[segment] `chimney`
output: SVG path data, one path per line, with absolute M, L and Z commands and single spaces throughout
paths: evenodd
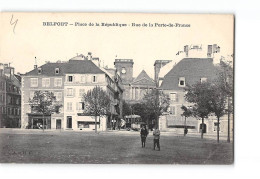
M 35 62 L 34 69 L 37 69 L 37 60 L 35 56 Z
M 92 54 L 93 53 L 89 52 L 88 51 L 87 60 L 92 60 Z

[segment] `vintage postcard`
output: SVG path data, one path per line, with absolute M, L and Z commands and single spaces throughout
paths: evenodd
M 30 13 L 7 12 L 0 14 L 0 157 L 0 163 L 70 163 L 95 164 L 234 164 L 234 109 L 233 105 L 234 95 L 234 66 L 234 16 L 230 14 L 157 14 L 135 13 Z

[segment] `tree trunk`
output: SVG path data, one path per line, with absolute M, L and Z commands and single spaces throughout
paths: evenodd
M 43 114 L 43 133 L 44 131 L 44 112 Z
M 201 134 L 201 139 L 203 139 L 204 129 L 204 117 L 202 117 L 202 121 Z
M 186 136 L 186 118 L 185 116 L 184 129 L 184 136 Z
M 95 115 L 95 133 L 97 133 L 97 115 Z
M 100 115 L 99 117 L 99 130 L 100 128 Z
M 219 117 L 217 117 L 217 141 L 219 144 Z
M 230 143 L 230 99 L 228 96 L 228 131 L 227 142 Z

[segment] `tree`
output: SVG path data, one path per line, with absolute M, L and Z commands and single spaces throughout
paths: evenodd
M 149 113 L 147 113 L 147 109 L 146 105 L 145 105 L 142 103 L 136 103 L 131 105 L 132 110 L 132 114 L 135 114 L 140 116 L 143 120 L 144 122 L 145 120 L 147 124 L 149 124 L 148 119 L 149 121 Z
M 212 99 L 210 100 L 210 104 L 211 110 L 215 115 L 217 118 L 217 141 L 219 144 L 219 131 L 220 117 L 222 117 L 225 113 L 226 105 L 226 101 L 227 97 L 223 91 L 220 83 L 215 83 L 212 87 L 213 91 L 212 95 Z
M 186 130 L 187 132 L 186 119 L 187 118 L 189 117 L 192 116 L 193 113 L 192 112 L 191 107 L 187 107 L 183 105 L 182 105 L 181 109 L 183 110 L 182 116 L 186 117 L 185 118 L 184 127 L 184 137 L 187 133 Z
M 201 137 L 203 140 L 204 126 L 205 128 L 204 119 L 208 117 L 208 116 L 211 112 L 210 102 L 212 98 L 213 92 L 213 90 L 210 83 L 208 82 L 202 82 L 204 83 L 199 82 L 195 84 L 186 88 L 185 89 L 186 92 L 185 97 L 186 101 L 193 103 L 193 109 L 192 107 L 193 115 L 193 116 L 198 117 L 202 119 L 201 130 Z
M 123 107 L 122 112 L 122 116 L 131 115 L 131 108 L 130 104 L 129 104 L 124 101 L 123 102 L 122 109 Z
M 85 113 L 89 115 L 94 115 L 95 117 L 95 131 L 97 134 L 97 116 L 101 116 L 108 115 L 108 114 L 110 110 L 110 99 L 106 92 L 100 87 L 98 86 L 94 87 L 94 88 L 83 95 L 83 100 L 85 105 L 84 112 Z
M 152 115 L 154 115 L 155 121 L 155 125 L 158 125 L 159 117 L 163 112 L 166 112 L 169 106 L 170 100 L 169 96 L 163 93 L 163 91 L 157 89 L 153 89 L 149 91 L 144 95 L 143 102 L 144 106 L 145 105 L 147 110 L 147 114 L 151 116 Z
M 218 68 L 218 76 L 213 82 L 212 87 L 213 89 L 212 98 L 210 102 L 210 106 L 212 111 L 215 115 L 217 118 L 217 140 L 219 143 L 219 129 L 220 119 L 224 114 L 228 113 L 228 137 L 227 141 L 230 142 L 230 119 L 229 115 L 233 110 L 234 109 L 230 106 L 229 99 L 233 97 L 233 71 L 231 66 L 228 62 L 220 61 L 220 64 Z M 228 109 L 226 109 L 226 106 L 228 106 Z
M 230 114 L 233 113 L 233 96 L 234 92 L 233 83 L 233 62 L 231 61 L 226 61 L 222 60 L 220 61 L 219 70 L 219 78 L 220 78 L 223 85 L 222 84 L 222 88 L 223 92 L 227 95 L 227 102 L 228 110 L 227 108 L 228 118 L 228 131 L 227 142 L 230 142 Z
M 39 113 L 43 115 L 43 130 L 44 132 L 45 123 L 44 125 L 45 121 L 44 116 L 49 115 L 50 115 L 55 112 L 58 113 L 59 113 L 59 109 L 63 106 L 62 105 L 57 103 L 56 101 L 56 97 L 52 92 L 46 91 L 35 91 L 32 99 L 29 99 L 29 105 L 30 105 L 33 112 L 35 112 Z

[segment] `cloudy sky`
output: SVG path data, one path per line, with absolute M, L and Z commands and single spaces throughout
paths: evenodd
M 178 50 L 183 50 L 183 45 L 192 44 L 218 44 L 221 48 L 221 53 L 224 57 L 233 53 L 233 15 L 196 15 L 192 14 L 188 15 L 160 14 L 119 14 L 69 13 L 1 13 L 0 46 L 0 63 L 9 63 L 16 68 L 16 72 L 24 73 L 33 69 L 36 56 L 38 65 L 42 65 L 47 61 L 55 62 L 59 60 L 66 61 L 78 54 L 86 54 L 91 51 L 94 57 L 99 57 L 103 64 L 109 67 L 114 67 L 113 63 L 116 58 L 134 59 L 134 76 L 136 76 L 144 69 L 153 78 L 153 65 L 155 60 L 173 60 Z M 127 25 L 127 27 L 88 26 L 90 22 L 93 23 L 118 23 Z M 155 25 L 155 23 L 162 24 L 190 24 L 190 27 L 162 27 L 157 26 L 149 27 L 149 23 Z M 67 22 L 74 25 L 62 26 L 44 26 L 43 22 Z M 88 24 L 86 26 L 75 26 L 76 22 Z M 132 26 L 132 23 L 141 24 L 140 27 Z M 147 27 L 142 26 L 145 23 Z

